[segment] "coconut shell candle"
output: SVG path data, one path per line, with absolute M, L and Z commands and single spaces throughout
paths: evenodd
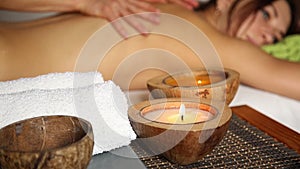
M 129 112 L 129 118 L 133 128 L 143 143 L 144 146 L 155 154 L 161 154 L 170 161 L 181 165 L 185 165 L 197 162 L 199 160 L 213 149 L 221 141 L 227 130 L 232 113 L 230 108 L 226 104 L 219 102 L 214 102 L 213 107 L 209 102 L 205 103 L 199 103 L 199 100 L 189 99 L 170 98 L 168 99 L 156 99 L 139 103 L 130 107 Z
M 204 100 L 208 100 L 215 99 L 213 100 L 225 101 L 229 105 L 233 99 L 237 91 L 239 84 L 239 73 L 231 69 L 226 68 L 223 70 L 207 70 L 205 69 L 193 70 L 189 72 L 184 72 L 176 73 L 169 75 L 164 75 L 155 77 L 147 81 L 147 85 L 148 89 L 153 97 L 157 99 L 160 98 L 184 97 L 189 98 L 195 98 Z

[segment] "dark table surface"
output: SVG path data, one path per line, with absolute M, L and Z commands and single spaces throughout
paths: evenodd
M 90 169 L 107 168 L 111 169 L 162 168 L 238 168 L 243 167 L 256 168 L 300 168 L 300 134 L 288 128 L 260 113 L 248 106 L 244 105 L 244 106 L 231 107 L 233 112 L 233 117 L 229 128 L 224 138 L 218 146 L 209 154 L 197 163 L 186 166 L 180 166 L 169 162 L 161 156 L 150 156 L 146 149 L 136 141 L 133 141 L 130 145 L 114 150 L 94 156 L 93 157 L 88 168 Z

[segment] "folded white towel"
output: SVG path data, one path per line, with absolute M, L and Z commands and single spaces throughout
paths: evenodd
M 121 89 L 111 81 L 105 82 L 78 88 L 58 88 L 62 86 L 55 86 L 59 89 L 35 89 L 27 90 L 20 92 L 15 92 L 8 94 L 0 94 L 0 128 L 17 121 L 29 118 L 46 115 L 67 115 L 76 116 L 90 121 L 93 127 L 95 143 L 93 154 L 97 154 L 130 144 L 131 140 L 135 139 L 136 136 L 130 125 L 127 114 L 128 104 L 125 96 Z M 27 80 L 32 82 L 34 78 L 29 78 Z M 41 83 L 41 88 L 45 88 Z M 14 82 L 19 86 L 18 82 Z
M 30 78 L 22 78 L 15 80 L 0 82 L 0 94 L 2 94 L 20 92 L 33 89 L 49 89 L 68 88 L 72 88 L 88 86 L 89 85 L 99 83 L 103 83 L 104 81 L 100 72 L 88 72 L 84 73 L 78 72 L 67 72 L 65 73 L 51 73 Z

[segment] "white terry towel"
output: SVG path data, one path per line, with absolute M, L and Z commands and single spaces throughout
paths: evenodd
M 51 73 L 30 78 L 22 78 L 15 80 L 0 82 L 0 94 L 3 94 L 19 92 L 34 89 L 50 89 L 67 88 L 82 87 L 98 83 L 103 83 L 104 81 L 102 76 L 103 75 L 98 72 L 88 72 L 84 73 L 78 72 L 67 72 L 63 73 Z
M 46 115 L 70 115 L 79 117 L 90 121 L 93 127 L 95 144 L 93 154 L 97 154 L 130 144 L 131 140 L 135 139 L 136 135 L 132 129 L 128 119 L 127 112 L 128 106 L 126 98 L 124 94 L 119 87 L 115 85 L 112 81 L 108 81 L 104 82 L 75 88 L 59 88 L 58 85 L 56 89 L 37 89 L 25 90 L 21 92 L 14 92 L 7 94 L 0 94 L 0 128 L 17 121 L 29 118 Z M 32 81 L 37 78 L 31 78 L 26 80 Z

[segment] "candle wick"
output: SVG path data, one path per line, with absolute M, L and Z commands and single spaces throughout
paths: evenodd
M 185 105 L 183 104 L 181 104 L 179 110 L 179 114 L 181 117 L 181 121 L 185 120 L 184 119 L 185 109 Z

